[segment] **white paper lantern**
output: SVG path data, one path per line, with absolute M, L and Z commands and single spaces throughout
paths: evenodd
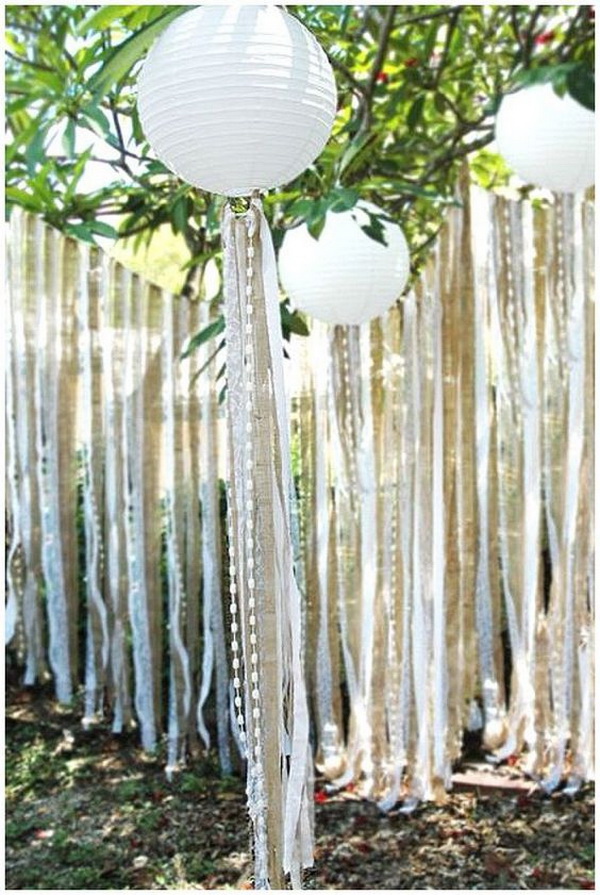
M 303 171 L 320 153 L 328 139 L 336 111 L 336 89 L 332 70 L 326 55 L 311 33 L 296 19 L 275 6 L 200 6 L 174 20 L 163 32 L 147 57 L 138 83 L 138 107 L 143 130 L 158 157 L 182 179 L 205 190 L 230 196 L 248 195 L 255 189 L 264 190 L 287 183 Z
M 313 238 L 304 224 L 286 233 L 279 255 L 279 270 L 281 283 L 294 306 L 316 318 L 331 324 L 350 325 L 361 324 L 383 314 L 400 295 L 408 279 L 410 264 L 408 248 L 403 232 L 398 225 L 383 221 L 386 246 L 367 236 L 362 227 L 370 223 L 369 213 L 382 214 L 382 210 L 370 203 L 361 200 L 353 209 L 339 213 L 329 212 L 318 240 Z
M 520 178 L 533 185 L 560 192 L 578 192 L 594 183 L 594 114 L 569 96 L 559 97 L 549 83 L 529 87 L 504 97 L 497 115 L 495 131 L 498 150 Z

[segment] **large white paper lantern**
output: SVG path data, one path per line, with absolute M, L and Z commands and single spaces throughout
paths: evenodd
M 594 114 L 568 95 L 558 96 L 549 83 L 528 87 L 503 98 L 497 115 L 495 131 L 498 150 L 520 178 L 533 185 L 560 192 L 576 192 L 594 184 Z
M 410 266 L 409 252 L 402 229 L 394 223 L 382 221 L 387 245 L 383 245 L 366 234 L 362 228 L 370 223 L 369 213 L 382 215 L 383 211 L 371 203 L 361 201 L 353 209 L 339 213 L 329 212 L 318 240 L 313 238 L 304 224 L 286 233 L 279 255 L 279 270 L 281 283 L 294 306 L 316 318 L 331 324 L 350 325 L 362 324 L 384 313 L 401 294 L 407 282 Z
M 232 196 L 248 195 L 254 190 L 264 190 L 287 183 L 303 171 L 318 156 L 327 141 L 336 111 L 336 89 L 330 62 L 314 37 L 299 21 L 276 6 L 235 5 L 231 6 L 200 6 L 180 16 L 167 27 L 149 53 L 138 82 L 138 107 L 143 130 L 158 157 L 184 180 L 207 191 Z

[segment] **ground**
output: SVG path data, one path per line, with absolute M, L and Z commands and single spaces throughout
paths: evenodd
M 139 748 L 135 734 L 115 736 L 107 729 L 83 732 L 78 711 L 57 706 L 46 691 L 9 689 L 6 713 L 6 889 L 252 889 L 252 867 L 242 781 L 237 778 L 219 778 L 211 761 L 197 761 L 170 783 L 165 779 L 163 755 L 150 756 Z M 552 798 L 523 790 L 487 793 L 480 789 L 452 793 L 444 806 L 424 805 L 408 816 L 398 812 L 382 815 L 374 804 L 358 799 L 352 790 L 329 796 L 317 779 L 315 867 L 306 873 L 306 889 L 594 889 L 594 790 L 590 784 L 573 798 L 557 793 Z

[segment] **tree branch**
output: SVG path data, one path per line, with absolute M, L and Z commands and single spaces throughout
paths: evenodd
M 459 6 L 448 6 L 440 9 L 436 11 L 408 16 L 399 20 L 397 24 L 399 26 L 403 26 L 407 24 L 412 24 L 424 21 L 432 20 L 441 17 L 451 15 L 458 10 L 459 11 L 463 8 Z
M 46 72 L 56 74 L 56 70 L 53 68 L 44 64 L 32 60 L 26 57 L 22 57 L 6 49 L 6 55 L 18 63 Z
M 390 6 L 387 10 L 382 26 L 379 38 L 379 45 L 371 71 L 369 79 L 364 89 L 363 96 L 363 102 L 361 112 L 361 122 L 357 135 L 358 137 L 368 131 L 372 123 L 372 103 L 378 76 L 383 66 L 394 24 L 395 17 L 397 12 L 398 6 Z
M 461 7 L 455 7 L 452 12 L 450 20 L 447 27 L 446 37 L 443 51 L 435 76 L 433 87 L 434 91 L 438 89 L 443 72 L 447 65 L 451 41 L 459 19 L 462 9 Z
M 432 175 L 446 167 L 455 161 L 468 155 L 472 152 L 476 150 L 484 147 L 494 140 L 494 132 L 491 126 L 488 132 L 477 140 L 459 145 L 461 140 L 465 136 L 465 132 L 458 133 L 453 140 L 452 144 L 446 152 L 434 159 L 425 167 L 417 182 L 422 186 L 428 183 Z
M 344 64 L 334 57 L 330 56 L 329 58 L 332 66 L 342 74 L 351 86 L 355 94 L 359 96 L 363 101 L 365 98 L 365 86 L 359 83 L 353 74 Z
M 130 176 L 134 176 L 127 162 L 127 155 L 130 155 L 125 147 L 125 143 L 117 111 L 111 103 L 110 107 L 119 145 L 119 150 L 121 158 L 121 166 Z

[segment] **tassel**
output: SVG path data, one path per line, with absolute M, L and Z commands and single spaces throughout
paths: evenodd
M 312 843 L 308 813 L 310 805 L 308 717 L 300 651 L 300 595 L 294 578 L 290 526 L 290 497 L 292 486 L 282 364 L 282 348 L 274 254 L 269 230 L 258 200 L 253 200 L 249 212 L 238 220 L 226 206 L 223 221 L 225 272 L 229 437 L 231 473 L 233 552 L 240 610 L 245 679 L 248 762 L 248 799 L 254 834 L 256 888 L 281 888 L 282 873 L 290 873 L 293 887 L 300 886 L 300 868 L 312 863 Z

